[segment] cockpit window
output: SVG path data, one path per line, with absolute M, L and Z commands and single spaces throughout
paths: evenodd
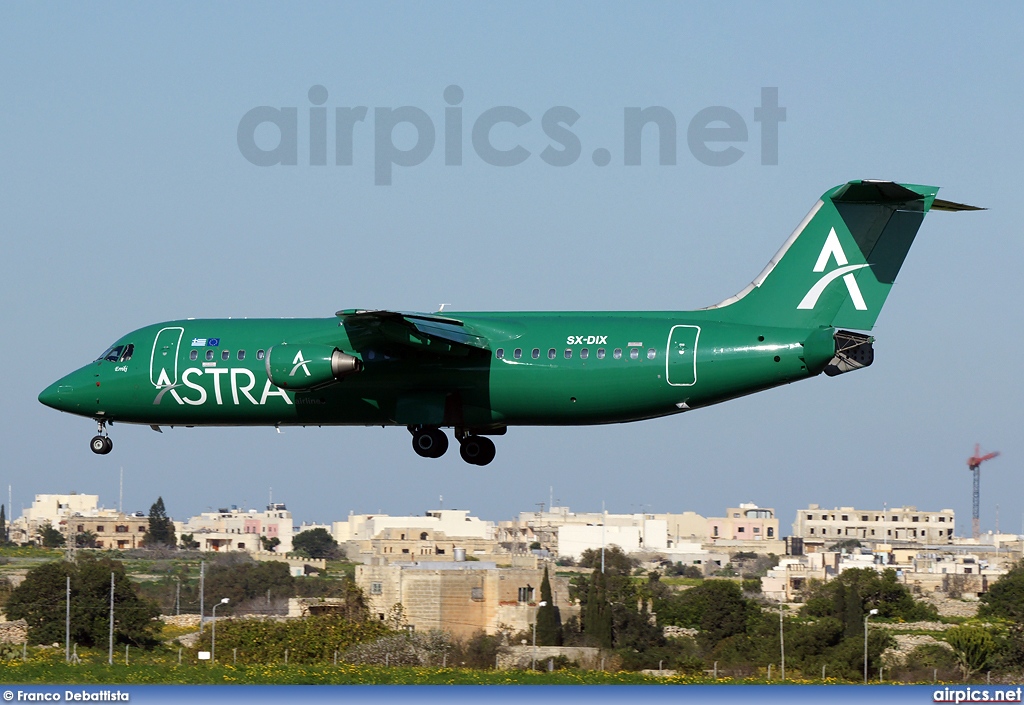
M 98 359 L 108 361 L 117 362 L 124 350 L 125 346 L 121 345 L 116 345 L 107 349 Z
M 119 362 L 126 362 L 130 360 L 133 354 L 134 350 L 134 344 L 127 344 L 124 350 L 121 354 L 119 358 Z

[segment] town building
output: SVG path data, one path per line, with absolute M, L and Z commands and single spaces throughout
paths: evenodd
M 131 514 L 98 506 L 99 495 L 71 493 L 67 494 L 41 494 L 35 496 L 32 506 L 23 510 L 22 515 L 9 524 L 9 539 L 16 543 L 30 543 L 38 540 L 39 531 L 48 525 L 62 534 L 67 542 L 77 542 L 81 534 L 91 535 L 90 547 L 105 549 L 132 549 L 142 545 L 144 535 L 148 529 L 148 518 L 142 511 Z
M 936 545 L 953 543 L 956 513 L 950 508 L 937 511 L 919 511 L 914 505 L 878 510 L 866 510 L 849 507 L 825 509 L 816 504 L 811 504 L 806 509 L 798 510 L 792 527 L 793 535 L 802 539 L 805 551 L 811 552 L 847 539 L 855 539 L 869 543 L 907 543 Z
M 181 522 L 174 522 L 179 541 L 184 535 L 191 535 L 193 540 L 199 544 L 198 550 L 218 552 L 225 551 L 244 551 L 250 553 L 264 552 L 262 538 L 269 540 L 276 538 L 281 542 L 272 551 L 278 554 L 286 554 L 292 550 L 293 527 L 292 515 L 283 503 L 268 504 L 264 512 L 253 509 L 239 509 L 236 505 L 213 512 L 206 512 Z
M 543 570 L 535 568 L 499 568 L 493 562 L 455 561 L 437 561 L 356 566 L 356 583 L 362 590 L 372 617 L 382 621 L 396 621 L 417 631 L 437 629 L 448 631 L 458 638 L 466 638 L 479 631 L 494 634 L 507 627 L 514 633 L 532 629 L 538 607 Z M 559 608 L 563 622 L 579 612 L 579 607 L 568 600 L 568 578 L 555 576 L 552 571 L 549 575 L 555 605 Z

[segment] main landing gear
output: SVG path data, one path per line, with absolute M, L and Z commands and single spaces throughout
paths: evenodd
M 496 451 L 494 444 L 491 440 L 485 437 L 472 434 L 465 429 L 457 428 L 455 435 L 460 444 L 460 454 L 463 460 L 470 464 L 481 466 L 487 465 L 494 459 Z M 427 458 L 439 458 L 447 451 L 449 444 L 448 438 L 443 431 L 436 427 L 410 426 L 409 430 L 413 437 L 412 441 L 413 449 L 419 456 Z
M 91 439 L 90 443 L 90 447 L 93 453 L 100 455 L 105 455 L 110 453 L 113 447 L 112 441 L 107 434 L 105 428 L 106 420 L 97 420 L 98 428 L 98 434 Z

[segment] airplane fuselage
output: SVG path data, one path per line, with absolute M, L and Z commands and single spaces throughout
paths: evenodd
M 148 326 L 126 335 L 111 348 L 132 345 L 130 359 L 96 360 L 49 387 L 40 397 L 45 403 L 68 412 L 112 421 L 160 426 L 193 425 L 356 425 L 455 426 L 483 430 L 515 425 L 574 425 L 625 422 L 670 415 L 819 374 L 834 354 L 833 329 L 803 330 L 718 323 L 702 313 L 573 313 L 500 313 L 448 314 L 468 324 L 492 331 L 489 350 L 453 346 L 451 353 L 419 352 L 416 346 L 377 341 L 364 346 L 352 339 L 338 319 L 215 319 L 174 321 Z M 304 346 L 330 346 L 360 359 L 360 370 L 315 389 L 287 389 L 274 384 L 267 372 L 267 350 L 283 344 L 299 353 Z

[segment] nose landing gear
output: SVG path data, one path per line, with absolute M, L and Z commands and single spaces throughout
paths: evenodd
M 112 441 L 107 434 L 105 429 L 106 421 L 97 419 L 98 428 L 97 430 L 99 435 L 94 436 L 90 442 L 90 447 L 93 453 L 100 455 L 105 455 L 110 453 L 113 447 Z

